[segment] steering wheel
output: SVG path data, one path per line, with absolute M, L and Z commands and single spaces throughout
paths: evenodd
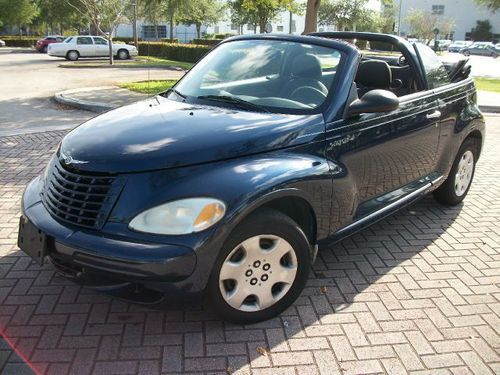
M 399 55 L 398 61 L 398 65 L 400 66 L 404 66 L 408 65 L 408 64 L 405 57 L 403 56 L 405 55 L 401 55 L 400 57 Z
M 320 90 L 310 86 L 302 86 L 304 87 L 299 87 L 294 90 L 289 97 L 289 99 L 305 104 L 320 105 L 326 98 L 326 94 L 321 91 Z

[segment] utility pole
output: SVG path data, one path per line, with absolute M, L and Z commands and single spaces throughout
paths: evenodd
M 137 1 L 139 0 L 135 0 L 132 5 L 133 7 L 133 42 L 136 48 L 138 48 L 138 44 L 137 25 Z
M 402 7 L 403 0 L 399 0 L 399 7 L 398 24 L 398 36 L 401 36 L 401 23 Z

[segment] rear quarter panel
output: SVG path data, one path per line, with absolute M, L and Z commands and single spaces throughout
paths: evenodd
M 477 93 L 473 81 L 469 79 L 442 87 L 438 89 L 433 90 L 433 94 L 438 102 L 439 108 L 442 114 L 440 122 L 440 138 L 438 150 L 437 171 L 446 176 L 448 175 L 454 160 L 462 143 L 475 129 L 481 133 L 483 142 L 485 135 L 485 124 L 483 116 L 477 105 Z

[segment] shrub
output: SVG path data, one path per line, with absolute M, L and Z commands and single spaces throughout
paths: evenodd
M 4 40 L 6 44 L 6 46 L 11 47 L 32 47 L 35 45 L 36 41 L 44 37 L 24 36 L 0 36 L 0 39 Z
M 210 46 L 214 46 L 220 43 L 222 41 L 219 39 L 193 39 L 191 42 L 191 44 L 202 45 Z
M 212 48 L 208 46 L 189 44 L 181 44 L 157 42 L 139 42 L 139 53 L 140 55 L 157 57 L 166 59 L 190 62 L 196 62 Z
M 179 39 L 177 38 L 173 38 L 171 42 L 170 38 L 160 38 L 160 41 L 166 43 L 179 43 Z

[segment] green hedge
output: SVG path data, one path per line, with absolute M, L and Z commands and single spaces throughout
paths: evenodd
M 190 44 L 181 44 L 157 42 L 143 42 L 139 42 L 139 54 L 145 56 L 150 56 L 173 60 L 189 62 L 196 62 L 212 48 L 210 46 L 206 46 Z
M 191 44 L 201 45 L 214 46 L 220 43 L 221 41 L 221 39 L 193 39 L 191 42 Z
M 44 37 L 24 36 L 4 36 L 0 35 L 0 39 L 4 40 L 6 44 L 6 46 L 11 47 L 32 47 L 35 45 L 36 41 Z

